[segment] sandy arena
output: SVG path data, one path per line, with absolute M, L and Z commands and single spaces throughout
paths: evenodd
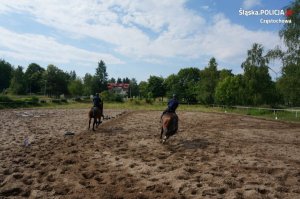
M 159 142 L 160 128 L 159 119 L 161 112 L 155 111 L 141 111 L 105 110 L 104 114 L 112 117 L 99 126 L 95 132 L 87 130 L 88 124 L 87 109 L 29 109 L 25 110 L 0 110 L 0 198 L 83 198 L 118 199 L 137 198 L 141 199 L 164 198 L 190 198 L 194 199 L 203 198 L 300 198 L 300 124 L 259 119 L 251 117 L 227 114 L 194 112 L 178 112 L 180 120 L 178 134 L 172 137 L 163 145 Z M 30 146 L 24 147 L 24 138 L 28 135 Z M 63 135 L 67 132 L 72 132 L 76 135 Z

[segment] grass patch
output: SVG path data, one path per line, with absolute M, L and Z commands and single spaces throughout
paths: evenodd
M 39 106 L 39 98 L 35 96 L 29 96 L 22 98 L 16 98 L 4 95 L 0 95 L 0 109 L 9 108 L 24 108 L 28 107 Z
M 271 119 L 278 120 L 289 121 L 300 122 L 300 111 L 299 109 L 298 113 L 289 111 L 278 110 L 274 111 L 275 110 L 269 110 L 253 108 L 244 109 L 228 108 L 221 108 L 223 109 L 219 109 L 223 112 L 233 113 L 243 115 L 255 116 L 255 117 Z
M 34 107 L 56 109 L 78 109 L 76 108 L 88 109 L 92 107 L 92 103 L 90 99 L 72 100 L 68 100 L 53 99 L 41 96 L 42 97 L 30 96 L 6 96 L 0 95 L 0 109 L 7 108 L 30 108 Z M 296 112 L 280 111 L 275 111 L 262 109 L 252 108 L 236 108 L 214 107 L 202 105 L 192 105 L 182 104 L 178 107 L 178 111 L 191 111 L 206 112 L 229 113 L 253 116 L 261 118 L 265 118 L 269 119 L 278 120 L 291 121 L 300 122 L 300 108 L 296 118 Z M 161 111 L 165 110 L 167 106 L 167 102 L 158 102 L 143 100 L 134 99 L 123 102 L 104 102 L 104 109 L 113 109 L 136 110 L 152 110 Z

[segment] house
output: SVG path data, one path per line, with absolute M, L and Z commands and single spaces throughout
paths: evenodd
M 128 96 L 129 86 L 129 84 L 127 83 L 108 83 L 108 90 L 113 92 L 117 94 L 123 95 L 124 96 Z

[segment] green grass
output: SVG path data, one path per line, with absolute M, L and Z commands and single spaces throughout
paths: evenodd
M 290 121 L 300 122 L 300 109 L 296 118 L 296 112 L 278 111 L 274 112 L 270 110 L 247 109 L 226 108 L 218 107 L 212 107 L 201 105 L 180 105 L 178 109 L 178 111 L 189 111 L 206 112 L 229 113 L 243 115 L 254 116 L 254 117 L 270 119 L 276 120 L 276 116 L 278 121 L 279 120 Z M 166 106 L 166 103 L 162 104 L 162 103 L 147 104 L 143 103 L 145 104 L 136 105 L 129 102 L 125 102 L 127 103 L 106 103 L 104 104 L 104 108 L 111 109 L 118 109 L 141 110 L 156 110 L 161 111 L 165 110 Z
M 244 109 L 215 107 L 206 106 L 202 105 L 189 105 L 181 104 L 178 109 L 178 111 L 188 111 L 209 112 L 226 113 L 230 113 L 242 115 L 247 115 L 262 118 L 272 119 L 275 120 L 277 116 L 277 120 L 291 121 L 300 122 L 300 109 L 296 118 L 296 112 L 278 111 L 275 112 L 270 110 L 261 110 L 253 108 Z M 91 108 L 92 104 L 89 99 L 82 102 L 77 102 L 69 100 L 68 102 L 59 102 L 53 103 L 50 98 L 39 96 L 39 100 L 45 100 L 47 103 L 22 103 L 31 99 L 31 96 L 9 96 L 10 99 L 16 102 L 20 102 L 20 104 L 13 105 L 8 107 L 0 103 L 0 109 L 7 108 L 31 108 L 36 107 L 40 108 L 61 109 L 74 109 L 81 108 L 86 109 Z M 166 103 L 158 102 L 148 103 L 142 99 L 142 101 L 136 100 L 131 100 L 122 103 L 112 102 L 104 102 L 104 109 L 114 109 L 137 110 L 152 110 L 161 111 L 165 110 L 167 106 Z
M 165 105 L 157 104 L 149 104 L 137 105 L 127 102 L 122 103 L 110 102 L 104 102 L 104 109 L 117 109 L 136 110 L 163 110 L 165 109 Z M 72 109 L 73 108 L 90 108 L 92 107 L 92 103 L 90 101 L 89 103 L 83 102 L 67 102 L 69 103 L 61 104 L 51 103 L 47 103 L 41 106 L 41 108 L 59 108 L 63 109 L 68 108 Z
M 297 116 L 296 118 L 296 112 L 279 111 L 265 110 L 261 110 L 252 108 L 246 109 L 240 109 L 226 108 L 228 109 L 222 108 L 221 110 L 222 112 L 233 113 L 243 115 L 255 116 L 255 117 L 271 119 L 275 120 L 292 121 L 296 122 L 300 122 L 300 109 Z

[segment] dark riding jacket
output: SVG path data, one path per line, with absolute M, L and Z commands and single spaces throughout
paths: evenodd
M 96 96 L 95 97 L 94 95 L 93 100 L 94 107 L 100 107 L 101 101 L 100 97 Z
M 174 112 L 174 114 L 179 104 L 179 102 L 175 99 L 174 98 L 172 99 L 168 102 L 168 112 Z

